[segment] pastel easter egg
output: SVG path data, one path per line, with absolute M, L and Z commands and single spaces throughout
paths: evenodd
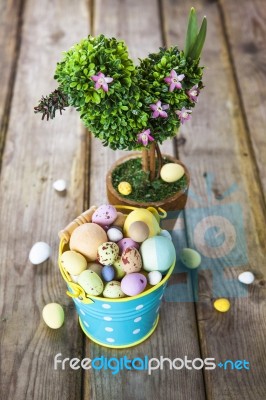
M 47 243 L 43 242 L 36 242 L 32 247 L 29 254 L 29 259 L 32 264 L 37 265 L 42 263 L 48 259 L 51 255 L 51 248 Z
M 107 237 L 106 233 L 101 226 L 94 223 L 85 223 L 76 228 L 73 232 L 70 238 L 70 242 L 69 243 L 70 249 L 80 253 L 85 256 L 88 261 L 95 261 L 97 258 L 97 250 L 100 245 L 107 241 Z
M 153 271 L 157 270 L 163 273 L 167 271 L 175 261 L 176 256 L 174 244 L 167 238 L 163 236 L 156 236 L 147 239 L 143 242 L 140 248 L 140 252 L 142 257 L 144 270 L 149 271 Z
M 61 305 L 57 303 L 50 303 L 46 305 L 45 305 L 42 311 L 42 316 L 44 321 L 49 327 L 53 329 L 57 329 L 61 327 L 63 325 L 64 321 L 64 311 Z
M 132 247 L 127 247 L 129 248 L 125 249 L 121 256 L 121 264 L 123 269 L 127 274 L 132 273 L 134 273 L 140 271 L 142 267 L 142 260 L 139 252 L 136 248 Z
M 117 217 L 117 212 L 115 207 L 111 205 L 103 205 L 99 207 L 98 207 L 96 211 L 93 213 L 92 218 L 92 222 L 93 222 L 102 226 L 108 226 L 112 224 L 115 220 Z
M 124 224 L 124 236 L 126 237 L 130 237 L 129 233 L 129 229 L 131 224 L 137 221 L 140 221 L 145 222 L 149 229 L 149 237 L 151 237 L 159 234 L 161 230 L 161 229 L 158 222 L 156 218 L 151 211 L 148 210 L 143 208 L 138 208 L 130 213 L 127 217 Z
M 161 230 L 160 235 L 161 236 L 163 236 L 169 239 L 170 240 L 172 240 L 172 237 L 168 230 Z
M 90 270 L 85 270 L 80 274 L 78 279 L 78 283 L 84 290 L 88 295 L 98 296 L 103 292 L 103 288 L 104 288 L 103 282 L 99 276 L 94 271 Z
M 112 280 L 114 281 L 109 282 L 106 284 L 103 292 L 103 296 L 107 298 L 120 298 L 125 297 L 125 293 L 122 291 L 121 287 L 121 283 L 118 281 Z
M 123 228 L 125 220 L 126 220 L 127 215 L 124 214 L 120 212 L 117 212 L 117 217 L 114 222 L 113 225 L 117 227 Z
M 121 288 L 124 293 L 129 296 L 133 296 L 137 295 L 141 293 L 145 290 L 147 284 L 147 280 L 146 278 L 143 274 L 139 273 L 132 273 L 128 274 L 122 279 L 121 284 Z
M 242 272 L 238 277 L 238 279 L 241 283 L 249 285 L 250 284 L 254 282 L 255 278 L 254 274 L 253 273 L 249 271 L 244 271 L 246 272 Z
M 145 222 L 141 221 L 134 221 L 129 227 L 128 233 L 129 233 L 130 238 L 137 242 L 141 243 L 149 237 L 149 228 L 147 224 Z
M 115 275 L 115 271 L 113 267 L 114 266 L 109 265 L 105 265 L 102 269 L 102 278 L 103 278 L 105 282 L 109 282 L 113 280 Z
M 92 271 L 96 273 L 100 278 L 101 276 L 102 268 L 103 268 L 101 264 L 94 262 L 90 262 L 92 263 L 88 263 L 87 269 Z
M 67 251 L 65 251 L 60 257 L 60 261 L 62 265 L 66 270 L 68 272 L 73 275 L 78 275 L 87 268 L 87 261 L 85 257 L 81 254 L 71 250 Z
M 67 184 L 66 186 L 66 181 L 62 179 L 60 179 L 56 180 L 53 184 L 53 188 L 57 191 L 60 192 L 64 192 L 66 190 Z
M 227 312 L 230 308 L 230 303 L 228 299 L 224 298 L 220 298 L 220 299 L 215 300 L 213 305 L 216 310 L 220 312 Z
M 182 262 L 187 268 L 193 269 L 198 268 L 201 262 L 201 256 L 198 252 L 193 249 L 187 248 L 183 248 L 180 254 L 180 258 Z
M 160 175 L 162 180 L 168 183 L 172 183 L 182 178 L 185 172 L 184 168 L 180 164 L 174 163 L 166 163 L 161 169 Z
M 109 241 L 116 242 L 120 241 L 123 237 L 123 235 L 122 230 L 118 227 L 110 227 L 107 231 L 107 236 Z
M 117 243 L 119 247 L 119 251 L 121 255 L 125 249 L 129 247 L 136 247 L 134 248 L 139 249 L 139 244 L 132 239 L 130 238 L 124 238 L 118 242 Z
M 112 242 L 106 242 L 104 243 L 98 247 L 97 256 L 98 261 L 103 265 L 112 265 L 117 258 L 119 253 L 119 248 L 117 244 Z
M 115 279 L 120 279 L 124 277 L 126 273 L 123 269 L 122 263 L 121 261 L 121 257 L 117 258 L 115 262 L 114 261 L 113 265 L 115 272 Z
M 121 182 L 120 182 L 118 186 L 118 192 L 123 195 L 127 196 L 128 195 L 132 192 L 132 187 L 130 183 L 128 182 L 123 182 L 125 181 Z
M 153 286 L 158 284 L 162 279 L 162 275 L 160 271 L 153 271 L 149 272 L 148 276 L 148 280 L 149 284 Z

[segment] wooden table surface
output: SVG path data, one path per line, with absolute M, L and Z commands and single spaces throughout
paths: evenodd
M 2 0 L 0 4 L 0 119 L 1 129 L 0 152 L 1 157 L 0 216 L 1 225 L 0 242 L 1 267 L 0 272 L 0 341 L 1 347 L 0 398 L 5 400 L 36 399 L 68 399 L 131 400 L 153 399 L 176 400 L 266 400 L 266 256 L 265 204 L 266 182 L 265 94 L 266 80 L 266 0 L 153 0 L 55 0 L 51 1 L 17 0 Z M 162 306 L 159 326 L 150 339 L 135 348 L 123 350 L 109 350 L 92 343 L 82 335 L 71 299 L 65 295 L 65 286 L 57 267 L 58 231 L 89 206 L 106 202 L 105 177 L 107 168 L 122 154 L 105 148 L 85 131 L 75 110 L 65 110 L 65 115 L 47 123 L 32 111 L 42 94 L 48 93 L 57 86 L 52 75 L 62 52 L 88 34 L 104 34 L 125 39 L 134 60 L 156 50 L 159 46 L 176 44 L 183 48 L 189 6 L 195 6 L 200 16 L 206 15 L 208 19 L 208 33 L 202 61 L 205 66 L 204 87 L 191 121 L 180 130 L 179 139 L 164 144 L 163 150 L 180 158 L 188 167 L 192 176 L 191 191 L 186 211 L 174 227 L 175 239 L 184 245 L 200 248 L 204 259 L 199 272 L 191 274 L 177 270 L 172 279 Z M 149 375 L 146 371 L 122 371 L 114 376 L 111 371 L 75 370 L 54 370 L 53 359 L 58 352 L 64 357 L 135 357 L 204 358 L 215 358 L 217 363 L 227 360 L 248 360 L 251 369 L 233 370 L 218 367 L 213 370 L 170 370 L 166 367 Z M 54 331 L 44 325 L 41 316 L 42 306 L 55 300 L 64 306 L 66 317 L 64 327 Z M 29 250 L 36 241 L 45 241 L 52 246 L 53 252 L 50 260 L 39 266 L 32 266 L 28 259 Z M 222 255 L 218 245 L 211 248 L 204 241 L 208 235 L 209 223 L 221 231 L 211 232 L 214 237 L 223 234 L 228 246 Z M 223 315 L 213 310 L 213 300 L 222 295 L 231 299 L 231 310 Z M 252 285 L 245 287 L 236 280 L 239 272 L 252 270 L 256 278 Z M 68 187 L 66 196 L 57 195 L 51 184 L 58 178 L 66 179 Z M 231 226 L 235 227 L 236 237 L 230 236 Z

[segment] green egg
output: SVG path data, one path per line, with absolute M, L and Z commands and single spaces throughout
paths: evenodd
M 78 279 L 78 283 L 84 290 L 88 295 L 99 296 L 103 291 L 103 282 L 99 276 L 98 277 L 97 273 L 91 270 L 85 270 L 79 275 Z
M 103 296 L 107 298 L 120 298 L 125 297 L 125 295 L 121 289 L 121 283 L 117 281 L 110 281 L 112 282 L 108 282 L 105 287 L 103 292 Z
M 115 272 L 115 278 L 117 279 L 121 279 L 125 276 L 126 272 L 123 270 L 121 262 L 121 257 L 119 257 L 113 264 L 113 265 Z
M 193 269 L 198 268 L 201 262 L 201 255 L 196 251 L 192 249 L 188 248 L 183 248 L 180 255 L 180 258 L 182 262 L 187 268 Z

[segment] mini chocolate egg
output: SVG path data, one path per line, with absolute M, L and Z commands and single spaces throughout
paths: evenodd
M 57 329 L 61 327 L 63 325 L 64 321 L 64 311 L 61 305 L 57 303 L 50 303 L 46 305 L 45 305 L 42 311 L 42 316 L 44 321 L 49 327 L 53 329 Z
M 115 262 L 114 261 L 113 265 L 115 272 L 115 279 L 120 279 L 124 277 L 126 273 L 123 269 L 123 267 L 121 261 L 121 257 L 117 258 Z
M 133 296 L 137 295 L 141 293 L 145 290 L 147 284 L 147 280 L 146 278 L 143 274 L 139 273 L 132 273 L 128 274 L 122 279 L 121 284 L 121 288 L 124 293 L 129 296 Z
M 128 182 L 120 182 L 118 186 L 118 192 L 123 195 L 127 196 L 128 195 L 132 192 L 132 187 L 130 183 Z
M 121 255 L 125 249 L 129 247 L 136 247 L 134 248 L 139 249 L 139 244 L 132 239 L 130 238 L 124 238 L 118 242 L 117 243 L 119 247 L 119 251 Z
M 78 252 L 85 256 L 88 261 L 95 261 L 97 258 L 97 250 L 99 246 L 103 243 L 107 241 L 107 236 L 105 232 L 102 227 L 94 223 L 84 223 L 76 228 L 71 235 L 69 245 L 71 250 Z
M 225 312 L 229 311 L 231 305 L 230 304 L 229 300 L 225 298 L 221 298 L 214 301 L 213 305 L 216 310 L 220 312 Z
M 132 247 L 127 247 L 129 248 L 125 249 L 121 256 L 121 264 L 123 269 L 127 274 L 137 272 L 141 270 L 142 266 L 142 260 L 139 252 L 136 248 Z
M 130 238 L 137 242 L 141 243 L 149 237 L 149 228 L 145 222 L 141 221 L 135 221 L 129 226 L 129 230 L 128 230 Z
M 193 269 L 198 268 L 201 262 L 201 257 L 199 253 L 193 249 L 187 248 L 183 248 L 180 254 L 180 258 L 182 262 L 187 268 Z
M 151 237 L 159 234 L 161 230 L 161 229 L 158 222 L 156 218 L 151 211 L 148 210 L 143 208 L 139 208 L 129 213 L 125 221 L 124 226 L 124 236 L 126 237 L 130 237 L 129 233 L 129 229 L 131 224 L 137 221 L 141 221 L 145 223 L 148 226 L 149 230 L 149 237 Z
M 249 285 L 250 284 L 254 282 L 255 278 L 254 274 L 253 273 L 249 271 L 244 271 L 246 272 L 242 272 L 238 277 L 238 279 L 241 283 Z
M 88 265 L 87 269 L 92 271 L 96 273 L 100 278 L 101 276 L 102 268 L 103 268 L 101 264 L 94 262 L 90 262 L 92 263 L 88 263 Z
M 112 242 L 106 242 L 104 243 L 98 247 L 97 256 L 98 261 L 103 265 L 112 265 L 117 258 L 119 253 L 119 248 L 117 244 Z
M 46 243 L 44 242 L 36 242 L 32 247 L 29 254 L 29 259 L 32 264 L 37 265 L 42 263 L 48 259 L 51 255 L 52 251 L 51 247 Z
M 175 248 L 172 242 L 167 238 L 163 236 L 155 236 L 150 238 L 149 238 L 143 242 L 140 248 L 140 252 L 142 257 L 143 265 L 144 270 L 149 271 L 158 270 L 163 273 L 167 271 L 175 261 L 176 256 L 175 252 Z
M 103 278 L 105 282 L 109 282 L 113 280 L 115 275 L 115 271 L 113 267 L 114 266 L 109 265 L 105 265 L 102 269 L 102 278 Z
M 94 271 L 90 270 L 85 270 L 80 274 L 78 279 L 78 283 L 84 290 L 88 295 L 99 296 L 103 291 L 104 286 L 102 281 L 100 277 Z
M 60 192 L 64 192 L 66 189 L 67 188 L 66 181 L 62 179 L 60 179 L 56 180 L 53 184 L 53 188 L 57 191 Z
M 168 183 L 176 182 L 178 180 L 182 178 L 185 172 L 185 171 L 182 165 L 175 163 L 167 163 L 161 168 L 160 175 L 162 180 Z
M 121 283 L 117 281 L 113 280 L 114 281 L 109 282 L 106 284 L 103 292 L 103 296 L 107 298 L 120 298 L 125 297 L 125 292 L 124 294 L 121 288 Z
M 66 251 L 60 256 L 60 261 L 63 266 L 67 271 L 68 272 L 73 275 L 78 275 L 87 268 L 87 261 L 85 257 L 81 254 L 71 250 L 67 251 Z
M 98 207 L 96 211 L 93 213 L 92 218 L 92 222 L 102 226 L 108 226 L 112 224 L 114 224 L 113 223 L 117 217 L 117 212 L 115 207 L 111 205 L 103 205 L 99 207 Z
M 117 227 L 123 228 L 125 220 L 126 220 L 127 215 L 124 214 L 120 212 L 117 212 L 117 217 L 114 222 L 113 225 Z
M 122 230 L 118 227 L 110 227 L 107 231 L 107 236 L 109 241 L 116 242 L 120 241 L 123 237 L 123 235 Z
M 161 230 L 160 235 L 161 236 L 163 236 L 167 238 L 172 241 L 172 237 L 168 230 Z
M 158 284 L 162 279 L 162 275 L 160 271 L 153 271 L 149 272 L 148 276 L 148 280 L 149 284 L 153 286 Z

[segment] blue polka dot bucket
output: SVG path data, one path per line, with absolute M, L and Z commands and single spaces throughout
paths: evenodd
M 174 269 L 175 262 L 170 268 L 159 284 L 152 286 L 147 290 L 136 296 L 115 299 L 103 298 L 105 297 L 87 295 L 81 287 L 77 283 L 73 282 L 70 276 L 60 262 L 60 257 L 63 252 L 69 250 L 69 239 L 72 232 L 78 225 L 91 221 L 91 216 L 97 207 L 92 207 L 76 219 L 63 231 L 59 233 L 60 238 L 59 253 L 59 267 L 62 275 L 67 284 L 68 289 L 67 294 L 72 297 L 79 317 L 80 326 L 88 338 L 100 345 L 112 348 L 124 348 L 134 346 L 146 340 L 154 331 L 158 323 L 160 306 L 167 283 Z

